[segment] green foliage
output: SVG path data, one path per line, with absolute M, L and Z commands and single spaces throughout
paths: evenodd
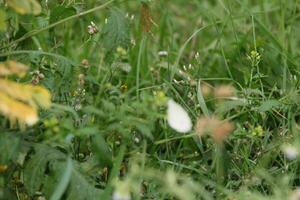
M 49 22 L 52 23 L 56 22 L 65 18 L 76 14 L 76 9 L 72 7 L 58 6 L 51 9 L 51 10 Z
M 16 129 L 0 116 L 0 199 L 23 200 L 47 199 L 58 200 L 112 199 L 120 196 L 124 199 L 166 199 L 195 200 L 232 199 L 285 200 L 299 199 L 299 154 L 300 84 L 299 77 L 300 65 L 299 51 L 300 37 L 299 6 L 297 0 L 275 1 L 195 1 L 174 0 L 170 1 L 139 0 L 135 1 L 99 1 L 51 0 L 47 1 L 27 0 L 0 0 L 0 61 L 11 59 L 27 64 L 30 68 L 28 74 L 23 77 L 8 77 L 19 83 L 33 83 L 47 88 L 51 91 L 53 104 L 50 110 L 40 110 L 40 123 L 23 130 Z M 188 112 L 194 126 L 190 132 L 183 135 L 176 132 L 169 127 L 167 111 L 167 102 L 170 97 Z M 234 126 L 234 131 L 218 144 L 214 137 L 200 136 L 202 126 L 209 127 L 212 136 L 218 137 Z M 12 95 L 23 96 L 24 92 L 12 91 Z M 218 125 L 210 127 L 210 121 Z M 147 33 L 141 32 L 145 25 Z
M 0 32 L 2 32 L 6 30 L 6 15 L 4 11 L 2 10 L 0 10 Z
M 0 159 L 0 163 L 3 164 L 9 164 L 11 161 L 16 159 L 17 157 L 17 153 L 15 153 L 19 151 L 19 145 L 20 141 L 19 138 L 8 135 L 9 134 L 2 133 L 0 136 L 0 152 L 1 150 Z
M 128 48 L 130 43 L 130 35 L 128 19 L 126 18 L 124 13 L 120 10 L 116 8 L 114 8 L 110 10 L 110 15 L 102 31 L 102 39 L 103 47 L 106 49 L 107 53 L 107 59 L 110 60 L 112 55 L 116 50 L 117 47 Z
M 33 196 L 37 192 L 42 192 L 47 199 L 51 197 L 55 190 L 58 182 L 63 177 L 67 164 L 67 156 L 63 153 L 58 150 L 45 145 L 34 145 L 34 153 L 30 155 L 30 159 L 26 163 L 24 170 L 24 185 L 29 194 Z M 78 164 L 74 163 L 73 166 L 70 178 L 69 185 L 66 190 L 64 196 L 65 199 L 77 199 L 82 200 L 87 199 L 97 199 L 101 193 L 101 191 L 93 187 L 81 173 Z

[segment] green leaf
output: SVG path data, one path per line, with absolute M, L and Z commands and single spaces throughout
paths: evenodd
M 223 114 L 228 112 L 239 107 L 247 106 L 247 102 L 243 100 L 236 100 L 232 101 L 226 101 L 219 104 L 217 108 L 216 112 L 219 113 Z
M 262 112 L 270 111 L 271 109 L 279 107 L 281 105 L 279 101 L 275 100 L 268 100 L 264 102 L 258 107 L 258 109 L 261 113 Z
M 50 24 L 51 24 L 65 18 L 76 14 L 76 9 L 72 7 L 56 6 L 58 7 L 56 7 L 52 9 L 51 8 L 50 19 Z
M 102 33 L 103 35 L 103 44 L 107 51 L 112 51 L 119 47 L 127 48 L 129 46 L 130 42 L 129 25 L 124 13 L 121 10 L 117 9 L 112 9 L 110 13 L 110 17 L 109 17 L 107 22 L 103 29 Z
M 62 159 L 62 161 L 65 157 L 62 153 L 56 150 L 51 148 L 47 148 L 43 145 L 36 145 L 34 149 L 36 153 L 32 156 L 30 160 L 26 163 L 24 171 L 24 183 L 25 187 L 31 196 L 35 194 L 35 192 L 40 191 L 41 186 L 43 185 L 47 177 L 45 174 L 46 169 L 51 165 L 54 160 Z
M 0 133 L 0 164 L 8 164 L 8 162 L 15 159 L 17 155 L 20 145 L 19 146 L 20 142 L 19 138 L 15 137 L 5 133 Z
M 100 199 L 100 195 L 102 194 L 102 190 L 98 189 L 95 188 L 93 184 L 89 183 L 85 177 L 77 170 L 73 170 L 72 174 L 72 178 L 68 189 L 67 192 L 67 196 L 66 200 L 75 200 L 73 199 L 80 200 L 96 200 Z
M 104 166 L 111 166 L 112 164 L 112 153 L 109 148 L 109 147 L 104 138 L 100 133 L 97 133 L 93 138 L 92 142 L 92 146 L 93 152 L 96 152 L 97 159 L 103 167 Z
M 32 14 L 37 15 L 41 13 L 41 7 L 39 3 L 35 0 L 6 0 L 7 4 L 17 12 L 20 14 Z
M 89 199 L 94 200 L 98 199 L 102 192 L 103 191 L 94 187 L 94 184 L 92 184 L 81 174 L 79 166 L 75 161 L 72 161 L 72 166 L 70 166 L 70 161 L 67 161 L 67 155 L 56 149 L 45 145 L 38 144 L 34 146 L 35 153 L 30 157 L 25 166 L 24 173 L 24 185 L 29 195 L 34 196 L 35 193 L 39 191 L 43 193 L 48 200 L 51 197 L 55 199 L 63 193 L 64 195 L 64 199 L 71 200 L 71 199 L 82 200 Z M 58 190 L 58 185 L 62 186 L 62 188 Z M 53 194 L 57 194 L 57 196 L 52 196 Z
M 7 25 L 6 24 L 6 20 L 5 22 L 6 18 L 6 15 L 4 11 L 2 10 L 0 10 L 0 32 L 5 31 L 6 31 Z
M 71 176 L 73 167 L 71 158 L 68 158 L 67 163 L 67 165 L 62 177 L 58 185 L 57 186 L 55 191 L 51 196 L 50 200 L 60 200 L 63 195 L 69 183 Z

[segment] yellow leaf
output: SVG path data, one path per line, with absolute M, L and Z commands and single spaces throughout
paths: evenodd
M 6 0 L 7 4 L 17 12 L 21 14 L 32 14 L 37 15 L 41 13 L 41 7 L 39 3 L 35 0 Z
M 21 124 L 31 125 L 35 124 L 38 120 L 38 116 L 37 111 L 35 108 L 28 105 L 24 103 L 17 101 L 5 94 L 1 92 L 0 93 L 0 113 L 1 113 L 11 121 L 11 123 L 19 122 Z
M 26 73 L 27 69 L 27 66 L 21 63 L 19 63 L 15 61 L 8 61 L 0 63 L 0 76 L 6 76 L 15 74 L 19 76 L 19 77 L 23 77 Z

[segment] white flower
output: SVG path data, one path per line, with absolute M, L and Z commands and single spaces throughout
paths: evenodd
M 187 112 L 178 104 L 173 100 L 171 99 L 168 101 L 167 118 L 169 126 L 178 132 L 183 133 L 189 132 L 192 128 L 192 123 L 190 118 Z
M 129 194 L 122 194 L 118 192 L 114 191 L 116 192 L 113 193 L 112 200 L 131 200 L 131 198 Z
M 298 150 L 293 146 L 289 145 L 285 146 L 284 146 L 282 150 L 283 150 L 283 152 L 287 158 L 289 160 L 293 160 L 297 158 L 299 153 L 298 154 Z
M 162 57 L 167 56 L 168 56 L 168 52 L 166 51 L 160 51 L 159 50 L 158 55 Z

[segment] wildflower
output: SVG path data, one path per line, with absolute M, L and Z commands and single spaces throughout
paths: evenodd
M 129 194 L 123 194 L 116 192 L 114 192 L 113 195 L 112 200 L 130 200 L 131 198 Z
M 298 189 L 295 189 L 292 193 L 290 197 L 290 200 L 300 200 L 300 188 L 296 188 Z
M 203 96 L 206 97 L 211 95 L 212 93 L 212 86 L 205 82 L 200 82 L 202 83 L 201 86 L 201 91 Z
M 298 151 L 294 146 L 290 145 L 285 145 L 282 149 L 283 153 L 284 153 L 288 160 L 293 160 L 297 158 L 299 154 Z
M 122 84 L 120 87 L 121 92 L 123 93 L 127 92 L 128 88 L 129 87 L 125 84 Z
M 85 75 L 81 73 L 78 75 L 78 84 L 79 86 L 83 86 L 85 82 L 84 78 L 85 80 Z
M 117 49 L 116 50 L 118 55 L 121 56 L 126 56 L 127 54 L 126 48 L 125 50 L 123 47 L 117 47 Z
M 225 122 L 219 125 L 219 126 L 215 128 L 214 132 L 212 132 L 212 137 L 216 143 L 222 143 L 229 134 L 233 131 L 234 127 L 235 126 L 231 123 L 229 122 Z
M 1 113 L 5 116 L 7 116 L 9 120 L 13 123 L 17 121 L 22 124 L 26 124 L 30 126 L 34 124 L 38 121 L 38 117 L 36 109 L 30 106 L 18 101 L 16 101 L 11 98 L 7 95 L 3 93 L 0 92 L 0 113 Z
M 88 69 L 90 66 L 89 61 L 87 59 L 83 59 L 81 62 L 81 65 L 86 69 Z
M 203 117 L 199 118 L 196 124 L 195 129 L 196 133 L 200 136 L 202 136 L 206 134 L 210 134 L 210 135 L 216 143 L 222 143 L 225 139 L 234 129 L 234 125 L 232 123 L 225 121 L 227 122 L 222 121 L 215 117 L 208 118 L 206 117 Z
M 98 28 L 97 27 L 93 21 L 92 22 L 91 20 L 90 25 L 88 25 L 88 33 L 91 35 L 93 35 L 97 33 L 98 32 Z
M 195 57 L 196 61 L 197 60 L 201 57 L 200 56 L 199 52 L 196 52 Z
M 264 131 L 263 130 L 262 126 L 258 125 L 260 126 L 255 127 L 253 131 L 252 130 L 252 135 L 255 136 L 263 136 Z
M 231 97 L 235 95 L 235 88 L 233 86 L 229 85 L 221 85 L 217 87 L 214 90 L 214 94 L 215 98 L 226 98 Z
M 115 191 L 114 191 L 112 196 L 112 200 L 131 200 L 130 189 L 129 190 L 130 180 L 127 180 L 123 181 L 117 180 L 115 183 L 115 187 L 116 187 Z
M 15 61 L 8 60 L 8 61 L 1 63 L 0 64 L 0 76 L 6 76 L 14 74 L 19 75 L 17 76 L 22 77 L 26 74 L 27 68 L 27 66 L 23 64 L 19 63 Z
M 261 55 L 256 51 L 254 50 L 249 53 L 251 54 L 247 56 L 250 61 L 251 61 L 252 66 L 255 66 L 259 64 L 261 60 Z
M 192 123 L 190 118 L 187 112 L 178 104 L 173 100 L 171 98 L 168 102 L 167 117 L 169 126 L 178 132 L 183 133 L 189 132 L 190 131 L 192 127 Z
M 159 51 L 158 54 L 161 58 L 162 57 L 168 56 L 168 52 L 166 51 Z
M 45 78 L 44 74 L 42 73 L 38 70 L 36 72 L 35 70 L 32 74 L 32 78 L 31 82 L 33 85 L 37 85 L 40 81 L 41 80 Z
M 164 105 L 167 101 L 167 97 L 166 97 L 164 92 L 162 91 L 156 91 L 152 94 L 154 94 L 154 101 L 155 105 L 159 106 Z

